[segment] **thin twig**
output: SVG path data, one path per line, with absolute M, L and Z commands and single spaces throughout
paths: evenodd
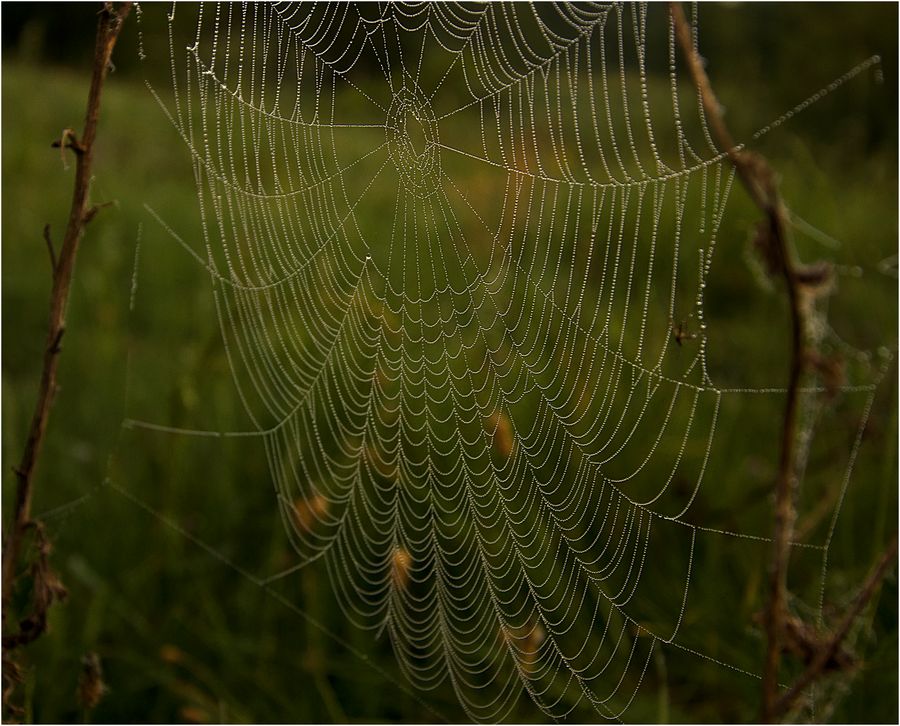
M 55 272 L 57 265 L 56 255 L 51 236 L 51 228 L 49 223 L 44 225 L 43 236 L 49 253 L 51 264 L 51 269 L 55 275 Z
M 98 212 L 108 207 L 113 205 L 113 202 L 109 201 L 100 204 L 96 204 L 87 209 L 84 215 L 84 224 L 86 225 L 91 222 Z
M 66 311 L 75 259 L 86 225 L 93 215 L 88 206 L 94 146 L 97 130 L 102 90 L 110 65 L 110 58 L 124 20 L 130 10 L 131 2 L 124 2 L 116 11 L 111 3 L 105 3 L 98 19 L 92 77 L 82 137 L 78 140 L 71 129 L 65 130 L 57 144 L 63 152 L 68 147 L 75 153 L 76 169 L 72 202 L 62 245 L 57 256 L 50 241 L 49 229 L 45 228 L 45 236 L 53 265 L 53 274 L 48 327 L 38 396 L 21 462 L 15 470 L 17 481 L 13 518 L 3 547 L 2 566 L 4 661 L 7 655 L 7 644 L 13 648 L 23 640 L 7 632 L 7 615 L 9 599 L 14 588 L 24 539 L 27 531 L 35 526 L 31 518 L 31 506 L 35 470 L 45 436 L 49 415 L 57 385 L 57 373 L 61 339 L 65 330 Z M 32 613 L 40 619 L 46 613 Z
M 748 164 L 741 146 L 735 143 L 724 121 L 721 107 L 713 91 L 701 59 L 694 48 L 694 40 L 692 28 L 684 13 L 680 3 L 671 2 L 670 9 L 677 41 L 680 46 L 693 82 L 699 93 L 706 120 L 722 151 L 726 153 L 740 176 L 742 182 L 756 205 L 767 212 L 768 201 L 759 186 L 753 170 Z
M 828 663 L 834 658 L 854 623 L 870 601 L 890 569 L 896 562 L 898 547 L 897 535 L 895 534 L 890 544 L 865 581 L 834 632 L 821 646 L 816 656 L 794 683 L 777 701 L 773 710 L 773 717 L 778 718 L 788 713 L 807 688 L 824 673 Z
M 778 192 L 774 174 L 764 159 L 737 146 L 726 126 L 720 106 L 693 43 L 691 29 L 680 3 L 671 3 L 670 8 L 675 31 L 693 82 L 698 90 L 707 121 L 720 147 L 726 152 L 748 193 L 766 217 L 757 230 L 757 238 L 772 273 L 784 277 L 791 314 L 791 359 L 781 438 L 778 473 L 775 485 L 774 523 L 768 599 L 764 617 L 767 639 L 763 676 L 763 721 L 773 720 L 778 693 L 778 676 L 787 608 L 787 572 L 793 528 L 796 516 L 793 499 L 797 467 L 797 425 L 801 384 L 809 357 L 807 342 L 809 306 L 805 304 L 803 287 L 810 284 L 806 278 L 812 274 L 811 282 L 821 282 L 829 272 L 826 267 L 816 276 L 812 270 L 796 264 L 790 251 L 787 234 L 787 216 Z

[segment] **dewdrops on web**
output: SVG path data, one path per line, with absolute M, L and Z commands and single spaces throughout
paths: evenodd
M 381 478 L 393 481 L 397 478 L 397 470 L 395 465 L 386 459 L 384 455 L 375 444 L 371 444 L 366 447 L 364 456 L 369 469 L 372 474 Z
M 171 116 L 197 161 L 198 188 L 209 260 L 194 257 L 213 274 L 217 311 L 246 407 L 259 420 L 295 546 L 304 560 L 322 554 L 345 617 L 366 628 L 376 619 L 393 633 L 398 658 L 414 686 L 432 690 L 437 670 L 459 684 L 459 701 L 474 720 L 503 721 L 521 677 L 572 683 L 612 721 L 625 712 L 653 654 L 654 633 L 625 625 L 653 612 L 665 637 L 675 638 L 691 590 L 694 536 L 731 533 L 681 522 L 699 492 L 716 439 L 719 399 L 706 372 L 706 281 L 734 175 L 704 126 L 680 101 L 674 37 L 670 36 L 670 95 L 645 70 L 647 8 L 566 4 L 364 5 L 344 19 L 314 4 L 248 6 L 245 23 L 199 23 L 184 80 L 175 85 L 176 105 L 204 111 Z M 565 716 L 570 705 L 537 688 L 528 692 L 549 716 Z M 245 118 L 243 143 L 221 131 L 224 119 Z M 676 149 L 654 131 L 656 117 L 676 129 Z M 692 147 L 689 136 L 704 131 L 709 147 Z M 627 104 L 626 88 L 654 89 Z M 826 370 L 832 388 L 843 388 L 839 370 Z
M 529 675 L 534 675 L 539 669 L 541 658 L 541 647 L 546 639 L 546 632 L 540 622 L 535 622 L 531 625 L 523 626 L 500 625 L 500 632 L 501 642 L 512 648 L 518 662 L 523 671 Z

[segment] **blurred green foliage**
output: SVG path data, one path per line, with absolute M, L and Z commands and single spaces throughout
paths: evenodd
M 344 624 L 324 572 L 313 568 L 264 589 L 243 573 L 274 573 L 292 561 L 261 449 L 251 441 L 148 436 L 119 426 L 130 411 L 153 412 L 170 425 L 215 429 L 240 422 L 205 275 L 145 211 L 148 203 L 186 240 L 200 237 L 196 195 L 185 149 L 141 81 L 133 17 L 120 44 L 104 100 L 93 187 L 93 200 L 116 202 L 93 221 L 79 254 L 61 368 L 61 382 L 39 471 L 34 511 L 45 516 L 55 547 L 53 560 L 70 592 L 69 601 L 52 611 L 51 632 L 26 651 L 25 716 L 38 722 L 81 719 L 75 693 L 83 655 L 99 652 L 109 690 L 90 718 L 97 721 L 465 721 L 449 687 L 426 695 L 405 691 L 388 644 Z M 700 48 L 737 137 L 746 136 L 871 54 L 882 54 L 883 85 L 861 77 L 765 138 L 758 148 L 781 174 L 783 194 L 793 213 L 842 243 L 832 250 L 798 226 L 794 239 L 804 260 L 827 256 L 839 265 L 839 286 L 830 305 L 830 323 L 839 338 L 862 351 L 897 346 L 896 266 L 880 264 L 897 253 L 897 7 L 854 3 L 826 5 L 702 6 Z M 84 112 L 93 24 L 92 6 L 43 7 L 4 3 L 2 106 L 3 455 L 7 472 L 20 453 L 37 386 L 50 277 L 40 232 L 47 221 L 58 240 L 68 209 L 73 170 L 49 144 L 65 126 L 77 127 Z M 786 369 L 787 311 L 779 292 L 762 284 L 747 252 L 757 213 L 737 189 L 722 229 L 709 296 L 711 368 L 719 378 L 753 386 L 779 384 Z M 835 614 L 897 526 L 897 367 L 891 367 L 873 408 L 831 551 L 828 594 Z M 767 488 L 774 477 L 779 401 L 726 399 L 727 414 L 743 426 L 717 433 L 718 467 L 706 474 L 717 495 L 704 500 L 708 516 L 737 530 L 750 523 L 765 532 L 768 513 Z M 697 647 L 728 662 L 764 647 L 754 615 L 762 605 L 766 550 L 723 545 L 698 552 L 695 575 L 708 639 Z M 627 721 L 754 720 L 759 686 L 671 648 L 655 657 Z M 829 717 L 836 721 L 894 721 L 897 717 L 897 585 L 891 577 L 854 638 L 861 664 L 851 677 L 825 681 L 824 688 L 845 691 Z M 848 394 L 836 400 L 817 438 L 799 505 L 801 525 L 819 542 L 828 518 L 811 519 L 822 501 L 834 503 L 864 398 Z M 796 553 L 792 588 L 805 594 L 817 583 L 817 561 Z M 744 594 L 739 613 L 718 608 L 717 587 Z M 522 722 L 546 720 L 523 696 L 510 718 Z M 129 315 L 136 242 L 141 238 L 136 307 Z M 14 477 L 4 475 L 3 503 L 9 503 Z M 572 720 L 596 720 L 595 712 L 581 708 Z

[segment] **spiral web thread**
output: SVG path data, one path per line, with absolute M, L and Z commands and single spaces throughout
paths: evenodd
M 204 232 L 195 246 L 175 236 L 209 273 L 222 338 L 251 431 L 228 433 L 262 439 L 285 526 L 303 566 L 322 558 L 346 617 L 391 638 L 402 671 L 424 692 L 449 680 L 470 717 L 495 721 L 507 715 L 524 687 L 544 713 L 562 719 L 584 698 L 605 718 L 622 719 L 657 647 L 672 646 L 713 661 L 681 640 L 698 538 L 767 543 L 766 537 L 706 525 L 691 516 L 714 445 L 723 397 L 781 391 L 717 386 L 708 369 L 704 293 L 735 174 L 709 136 L 696 94 L 678 72 L 673 26 L 664 10 L 601 4 L 282 4 L 175 7 L 170 13 L 171 97 L 156 96 L 191 156 Z M 871 58 L 761 131 L 756 138 L 878 61 Z M 175 26 L 197 27 L 193 45 L 177 48 Z M 867 397 L 866 416 L 877 382 L 844 388 Z M 827 544 L 797 544 L 821 554 L 824 585 Z M 127 425 L 180 433 L 163 425 L 128 419 Z M 660 587 L 676 572 L 681 588 Z M 817 410 L 807 407 L 809 432 Z

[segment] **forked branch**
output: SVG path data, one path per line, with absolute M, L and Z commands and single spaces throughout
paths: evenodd
M 896 563 L 898 542 L 896 533 L 890 544 L 857 593 L 834 632 L 821 645 L 818 653 L 794 683 L 777 701 L 774 708 L 774 716 L 780 716 L 786 714 L 791 710 L 809 686 L 825 672 L 828 664 L 834 657 L 857 619 L 871 600 L 892 566 Z
M 48 327 L 38 394 L 21 462 L 15 470 L 16 489 L 12 520 L 7 526 L 2 557 L 3 647 L 5 665 L 10 650 L 38 636 L 46 624 L 46 608 L 65 591 L 56 580 L 35 592 L 33 611 L 15 629 L 7 622 L 10 597 L 16 584 L 24 540 L 30 529 L 38 533 L 39 560 L 46 557 L 49 546 L 39 525 L 31 519 L 31 507 L 35 471 L 44 440 L 49 416 L 57 386 L 57 374 L 61 341 L 65 331 L 66 310 L 76 255 L 86 226 L 96 213 L 97 208 L 88 206 L 94 147 L 98 124 L 102 90 L 110 65 L 110 59 L 124 21 L 130 10 L 131 2 L 124 2 L 116 10 L 111 3 L 105 3 L 98 17 L 92 76 L 82 137 L 78 139 L 69 128 L 53 146 L 73 150 L 76 163 L 73 197 L 64 236 L 58 254 L 53 246 L 48 225 L 43 232 L 51 259 L 52 281 Z
M 853 607 L 832 638 L 823 644 L 807 670 L 787 692 L 779 698 L 778 676 L 787 616 L 787 571 L 796 514 L 793 499 L 798 469 L 797 432 L 801 385 L 810 363 L 816 359 L 808 334 L 812 309 L 811 300 L 829 279 L 831 272 L 827 264 L 802 265 L 794 258 L 787 234 L 787 214 L 778 191 L 774 173 L 763 158 L 736 145 L 725 122 L 720 105 L 695 47 L 693 30 L 685 15 L 680 3 L 674 2 L 669 5 L 675 34 L 693 83 L 697 90 L 707 123 L 721 150 L 727 155 L 749 195 L 765 217 L 758 227 L 756 241 L 772 275 L 781 275 L 785 284 L 791 314 L 790 367 L 781 435 L 778 471 L 775 487 L 774 519 L 767 602 L 763 616 L 767 641 L 762 681 L 763 689 L 762 720 L 770 722 L 781 718 L 807 687 L 820 676 L 825 666 L 835 653 L 896 554 L 896 542 L 885 555 L 870 581 L 862 589 L 858 607 Z

